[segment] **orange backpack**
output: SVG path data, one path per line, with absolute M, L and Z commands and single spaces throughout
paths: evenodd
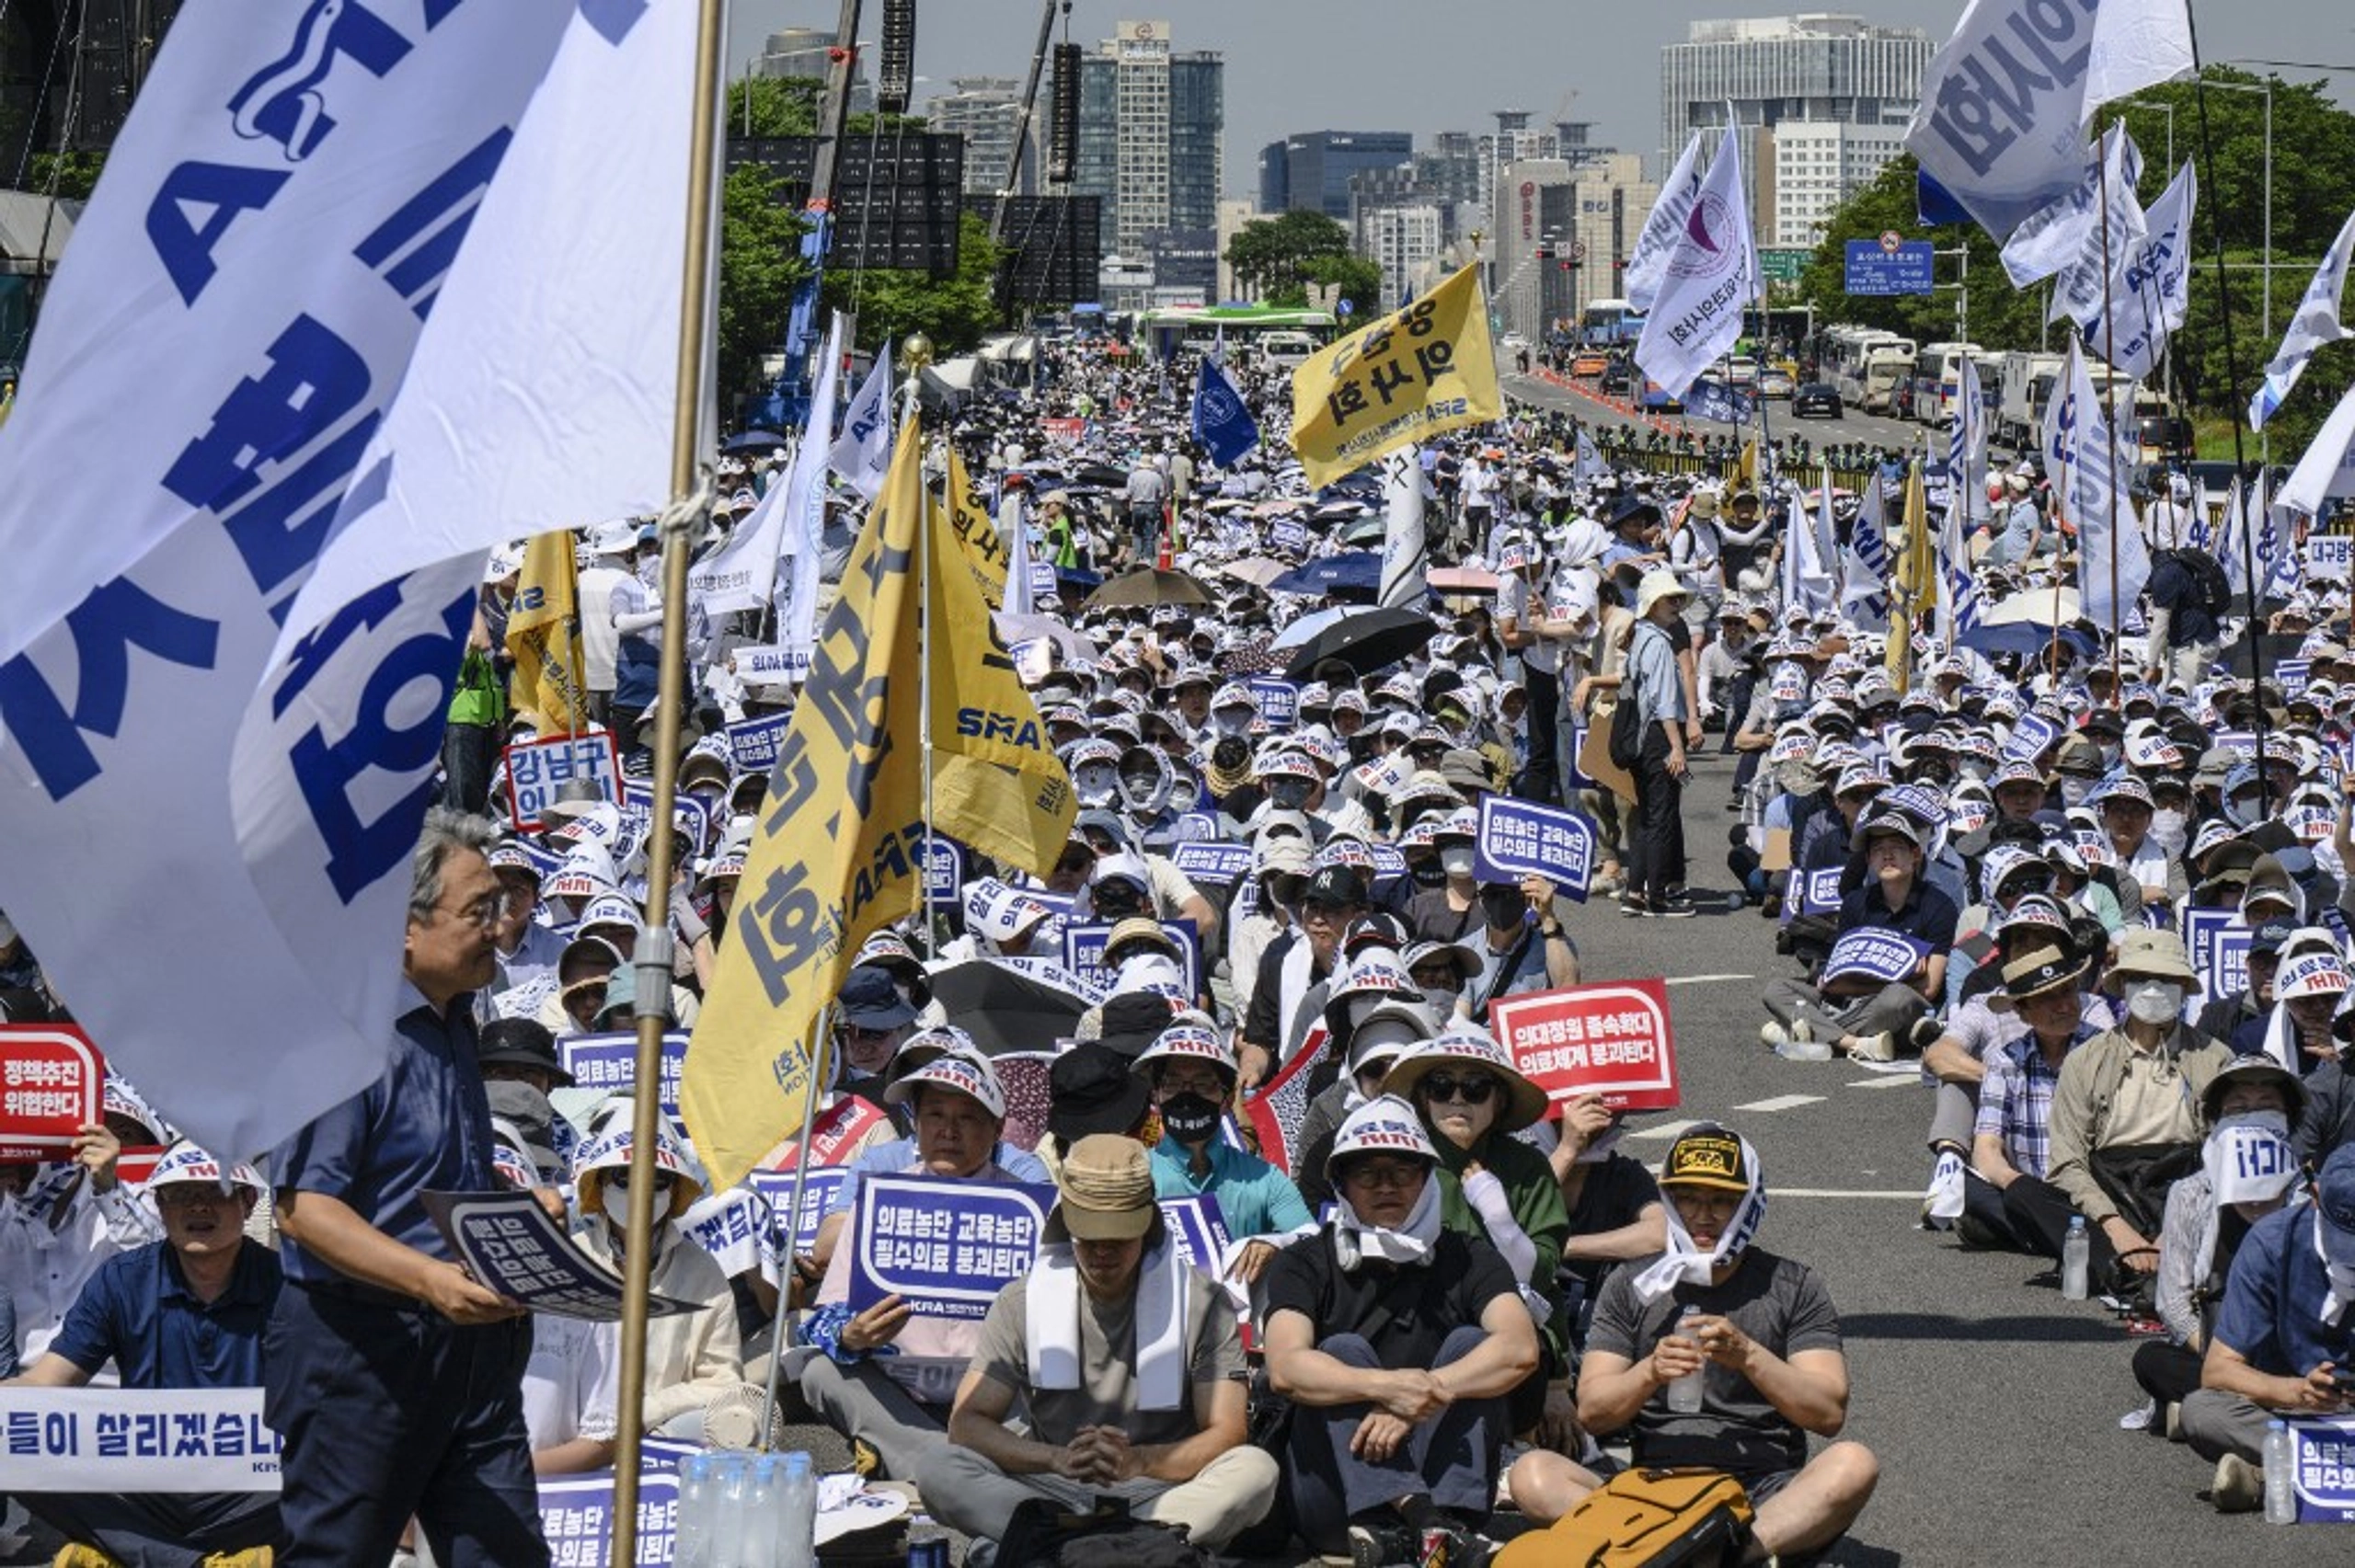
M 1492 1568 L 1729 1568 L 1740 1562 L 1751 1536 L 1754 1510 L 1743 1487 L 1721 1471 L 1694 1469 L 1646 1469 L 1623 1471 L 1589 1495 L 1548 1530 L 1529 1532 L 1508 1544 Z

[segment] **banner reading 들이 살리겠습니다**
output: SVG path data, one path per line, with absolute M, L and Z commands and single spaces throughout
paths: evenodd
M 1500 417 L 1501 405 L 1485 299 L 1475 267 L 1467 267 L 1407 305 L 1321 351 L 1300 366 L 1293 375 L 1292 442 L 1312 486 L 1322 486 L 1404 443 Z

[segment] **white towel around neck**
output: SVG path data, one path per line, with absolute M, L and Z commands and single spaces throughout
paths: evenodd
M 1185 1341 L 1187 1276 L 1192 1272 L 1178 1258 L 1176 1248 L 1166 1242 L 1141 1261 L 1135 1289 L 1135 1327 L 1138 1408 L 1143 1411 L 1175 1411 L 1183 1406 L 1189 1368 Z M 1079 1321 L 1084 1288 L 1070 1243 L 1045 1245 L 1027 1279 L 1026 1357 L 1032 1387 L 1047 1391 L 1077 1391 L 1084 1384 Z

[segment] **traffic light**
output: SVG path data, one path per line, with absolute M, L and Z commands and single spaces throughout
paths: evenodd
M 1542 244 L 1536 246 L 1534 254 L 1535 259 L 1541 262 L 1552 259 L 1553 256 L 1553 250 L 1551 246 Z
M 876 102 L 881 113 L 904 114 L 909 107 L 914 77 L 913 62 L 915 46 L 916 0 L 884 0 Z
M 1054 69 L 1047 159 L 1047 178 L 1051 183 L 1067 184 L 1074 177 L 1083 51 L 1079 44 L 1066 42 L 1053 46 Z

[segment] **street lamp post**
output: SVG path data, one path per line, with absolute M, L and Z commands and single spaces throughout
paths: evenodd
M 2200 86 L 2261 94 L 2264 100 L 2263 140 L 2262 281 L 2261 286 L 2262 337 L 2268 343 L 2274 341 L 2275 326 L 2272 320 L 2273 223 L 2274 172 L 2273 87 L 2270 82 L 2246 83 L 2215 80 L 2201 76 Z M 2259 429 L 2260 465 L 2269 465 L 2269 431 Z

